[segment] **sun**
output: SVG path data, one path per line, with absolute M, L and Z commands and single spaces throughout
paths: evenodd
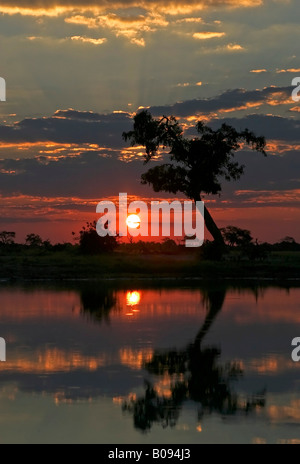
M 134 214 L 132 214 L 127 217 L 126 222 L 127 226 L 131 228 L 137 228 L 141 225 L 140 224 L 141 221 L 139 216 Z

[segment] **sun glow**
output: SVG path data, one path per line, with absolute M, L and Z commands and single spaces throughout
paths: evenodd
M 139 304 L 141 297 L 140 292 L 136 291 L 128 291 L 126 297 L 127 305 L 134 306 L 138 304 Z
M 137 228 L 141 225 L 140 224 L 141 221 L 139 216 L 134 214 L 132 214 L 127 217 L 126 222 L 127 226 L 131 228 Z

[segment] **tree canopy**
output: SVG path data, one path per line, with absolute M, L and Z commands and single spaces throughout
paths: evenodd
M 1 231 L 0 234 L 0 244 L 5 245 L 11 245 L 14 243 L 15 239 L 16 233 L 11 231 Z
M 143 110 L 134 116 L 133 131 L 123 132 L 123 138 L 130 141 L 131 145 L 142 145 L 145 149 L 145 164 L 162 152 L 160 151 L 168 148 L 169 162 L 156 165 L 143 174 L 141 178 L 142 183 L 151 185 L 155 192 L 183 193 L 186 197 L 195 201 L 200 201 L 203 194 L 221 194 L 222 188 L 222 180 L 230 181 L 239 179 L 244 172 L 245 166 L 240 164 L 234 157 L 237 151 L 242 149 L 245 145 L 265 155 L 265 138 L 261 136 L 257 137 L 254 133 L 246 129 L 239 132 L 233 127 L 223 123 L 219 129 L 213 130 L 199 120 L 196 125 L 196 131 L 200 135 L 192 138 L 184 137 L 184 131 L 174 116 L 164 116 L 159 119 L 154 119 L 149 111 Z M 224 244 L 224 240 L 220 231 L 205 206 L 204 211 L 204 218 L 206 226 L 216 242 Z
M 37 234 L 32 233 L 27 235 L 25 241 L 26 245 L 33 247 L 39 247 L 43 245 L 43 241 L 41 237 Z
M 249 230 L 245 229 L 238 228 L 238 227 L 228 225 L 230 226 L 220 229 L 223 236 L 228 245 L 232 247 L 235 246 L 239 246 L 248 245 L 253 239 Z

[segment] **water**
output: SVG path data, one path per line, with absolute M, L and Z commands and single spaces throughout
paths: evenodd
M 152 284 L 140 281 L 122 284 L 111 281 L 103 283 L 89 282 L 64 284 L 16 285 L 0 284 L 0 336 L 6 340 L 6 362 L 0 362 L 0 443 L 92 443 L 115 444 L 270 443 L 300 443 L 300 363 L 291 361 L 292 339 L 300 335 L 300 288 L 296 286 L 216 285 L 183 282 Z

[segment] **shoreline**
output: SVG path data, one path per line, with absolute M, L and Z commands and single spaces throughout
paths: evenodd
M 0 278 L 0 285 L 3 283 L 19 283 L 17 282 L 27 283 L 34 282 L 32 283 L 54 282 L 52 283 L 61 282 L 68 282 L 72 283 L 81 282 L 121 282 L 134 281 L 153 282 L 157 281 L 161 282 L 165 281 L 176 282 L 176 281 L 183 282 L 185 281 L 202 282 L 212 281 L 212 277 L 188 277 L 160 276 L 156 277 L 144 276 L 137 276 L 133 275 L 127 277 L 123 276 L 105 277 L 100 277 L 94 278 L 90 277 L 86 278 L 72 278 L 74 279 L 66 278 L 32 278 L 28 279 L 24 278 Z M 222 278 L 222 281 L 235 282 L 259 281 L 262 282 L 275 282 L 282 281 L 277 277 L 267 277 L 251 276 L 249 277 L 221 277 L 213 279 L 219 282 Z M 285 277 L 283 281 L 291 281 L 300 282 L 300 277 Z
M 207 261 L 201 260 L 195 255 L 176 256 L 172 255 L 141 255 L 117 254 L 93 256 L 86 256 L 59 252 L 47 254 L 13 254 L 0 256 L 0 283 L 11 282 L 34 282 L 61 281 L 68 282 L 101 281 L 124 281 L 128 280 L 153 281 L 180 281 L 184 282 L 227 281 L 268 281 L 272 282 L 291 281 L 300 281 L 300 254 L 296 253 L 288 256 L 273 256 L 266 260 L 256 261 L 237 260 L 233 261 Z

